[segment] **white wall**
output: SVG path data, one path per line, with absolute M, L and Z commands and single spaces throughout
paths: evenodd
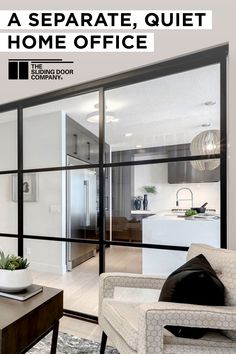
M 0 170 L 7 170 L 16 169 L 17 165 L 17 131 L 16 114 L 15 110 L 10 112 L 0 114 Z M 12 199 L 12 175 L 0 175 L 0 233 L 6 233 L 17 234 L 17 205 Z M 0 237 L 0 249 L 7 253 L 16 253 L 17 249 L 17 240 L 10 238 Z
M 24 234 L 29 235 L 53 236 L 65 237 L 66 232 L 65 227 L 66 223 L 65 218 L 65 172 L 45 172 L 36 174 L 37 180 L 38 199 L 34 202 L 24 202 Z M 33 168 L 65 165 L 65 114 L 61 112 L 56 112 L 46 115 L 36 116 L 37 107 L 27 111 L 24 121 L 24 168 Z M 31 268 L 35 270 L 60 273 L 65 271 L 65 243 L 44 241 L 24 240 L 24 254 L 29 260 L 31 264 Z M 0 232 L 13 233 L 17 233 L 17 203 L 12 201 L 12 176 L 6 175 L 0 175 Z M 12 126 L 15 122 L 12 121 L 0 123 L 0 151 L 7 151 L 7 155 L 1 154 L 0 168 L 5 169 L 9 169 L 9 155 L 14 160 L 14 151 L 16 144 L 13 140 L 13 130 Z M 9 253 L 16 253 L 16 241 L 0 238 L 0 247 Z
M 24 168 L 30 168 L 56 166 L 60 166 L 65 165 L 65 115 L 61 112 L 57 112 L 41 115 L 37 115 L 37 107 L 27 110 L 24 122 Z M 65 172 L 60 172 L 47 172 L 37 173 L 38 185 L 38 202 L 24 202 L 24 233 L 27 235 L 36 235 L 58 237 L 65 237 Z M 25 254 L 31 263 L 32 268 L 36 270 L 60 273 L 65 271 L 65 244 L 57 242 L 44 241 L 24 240 L 24 246 Z

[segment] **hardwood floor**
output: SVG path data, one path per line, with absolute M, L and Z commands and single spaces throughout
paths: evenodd
M 99 279 L 98 268 L 99 255 L 97 252 L 96 256 L 83 263 L 71 271 L 64 274 L 63 275 L 43 272 L 33 272 L 33 277 L 34 283 L 41 284 L 46 286 L 60 288 L 64 289 L 64 308 L 94 315 L 97 315 L 98 305 L 98 283 Z M 142 250 L 137 248 L 113 246 L 106 248 L 106 272 L 121 272 L 142 273 Z M 66 318 L 65 322 L 68 322 Z
M 101 331 L 98 325 L 94 324 L 88 322 L 70 318 L 64 316 L 60 321 L 60 325 L 59 330 L 66 333 L 77 336 L 77 337 L 84 338 L 96 341 L 96 342 L 100 342 L 101 338 Z M 108 344 L 112 345 L 112 343 L 108 341 Z
M 74 319 L 67 317 L 64 316 L 60 321 L 59 331 L 70 334 L 80 338 L 84 338 L 95 341 L 99 343 L 101 342 L 101 338 L 102 332 L 98 325 L 87 322 Z M 113 346 L 114 346 L 108 337 L 107 344 Z

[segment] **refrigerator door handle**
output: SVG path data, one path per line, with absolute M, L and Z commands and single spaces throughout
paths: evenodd
M 86 227 L 90 226 L 90 216 L 89 199 L 89 182 L 88 180 L 84 180 L 84 187 L 85 203 L 85 225 Z

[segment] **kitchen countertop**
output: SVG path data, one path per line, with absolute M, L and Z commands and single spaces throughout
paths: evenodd
M 163 211 L 151 216 L 148 216 L 142 220 L 142 239 L 144 243 L 163 245 L 180 246 L 188 247 L 193 243 L 201 243 L 210 245 L 214 247 L 220 247 L 220 219 L 195 218 L 189 217 L 179 217 L 169 211 Z M 143 274 L 158 274 L 166 276 L 186 262 L 186 251 L 180 251 L 144 248 L 142 251 L 142 270 Z
M 149 215 L 155 214 L 157 213 L 149 210 L 131 210 L 131 214 L 138 214 L 142 215 L 140 214 Z
M 207 216 L 208 215 L 201 217 L 189 217 L 181 216 L 169 213 L 170 214 L 158 214 L 152 215 L 148 217 L 145 219 L 147 223 L 150 219 L 152 221 L 156 220 L 173 221 L 178 221 L 182 222 L 187 221 L 193 221 L 191 222 L 202 221 L 204 222 L 209 221 L 218 221 L 217 215 Z

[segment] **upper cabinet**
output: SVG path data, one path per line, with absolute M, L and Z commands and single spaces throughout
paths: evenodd
M 220 167 L 210 170 L 200 170 L 195 167 L 193 162 L 193 164 L 189 161 L 180 161 L 176 162 L 168 162 L 168 183 L 172 184 L 183 183 L 197 183 L 218 182 L 220 179 Z M 168 157 L 181 157 L 190 155 L 190 144 L 182 144 L 174 146 L 168 147 Z
M 68 116 L 66 118 L 66 152 L 67 154 L 85 162 L 89 164 L 97 164 L 99 156 L 99 141 L 98 137 L 93 134 L 85 128 L 75 121 Z

